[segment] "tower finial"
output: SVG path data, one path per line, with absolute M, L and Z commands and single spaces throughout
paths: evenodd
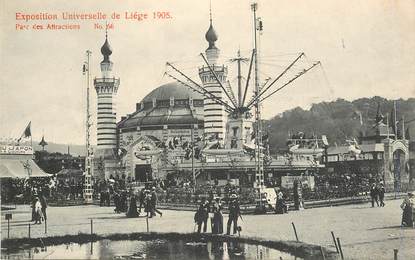
M 211 0 L 210 1 L 209 13 L 210 17 L 210 25 L 208 30 L 205 35 L 205 39 L 209 42 L 209 48 L 207 49 L 211 49 L 216 48 L 215 45 L 215 41 L 217 41 L 218 37 L 213 27 L 212 22 L 212 17 L 211 4 Z
M 105 35 L 106 40 L 107 40 L 108 32 L 108 24 L 106 21 Z
M 110 44 L 109 46 L 108 37 L 108 26 L 106 26 L 105 33 L 105 41 L 102 47 L 101 48 L 101 52 L 104 57 L 104 61 L 108 62 L 109 61 L 109 57 L 112 53 L 112 50 Z
M 210 2 L 209 9 L 210 21 L 210 25 L 212 25 L 212 17 L 211 4 L 211 0 L 210 0 L 209 4 Z

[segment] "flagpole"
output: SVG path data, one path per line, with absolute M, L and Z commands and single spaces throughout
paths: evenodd
M 395 136 L 395 140 L 397 140 L 397 135 L 398 131 L 397 126 L 397 119 L 396 121 L 397 117 L 396 105 L 396 101 L 395 99 L 393 103 L 394 107 L 394 120 L 393 124 L 394 122 Z
M 87 60 L 83 66 L 83 75 L 86 71 L 86 85 L 87 89 L 86 90 L 86 128 L 86 146 L 85 165 L 84 188 L 83 196 L 85 203 L 92 203 L 93 197 L 92 179 L 91 166 L 92 168 L 90 145 L 90 116 L 91 118 L 90 111 L 90 98 L 89 94 L 90 86 L 89 87 L 90 81 L 90 61 L 91 51 L 87 50 L 86 55 Z
M 29 127 L 30 137 L 30 143 L 33 150 L 32 137 L 31 122 L 30 120 L 28 127 Z M 26 133 L 27 129 L 25 129 L 25 135 L 26 137 Z

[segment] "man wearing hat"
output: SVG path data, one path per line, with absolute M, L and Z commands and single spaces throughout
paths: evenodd
M 152 217 L 151 200 L 151 195 L 150 190 L 146 189 L 144 191 L 144 207 L 147 217 Z
M 371 204 L 373 208 L 376 201 L 377 206 L 379 206 L 378 199 L 378 189 L 376 185 L 376 183 L 372 183 L 372 186 L 371 186 L 370 190 Z
M 205 198 L 202 198 L 201 202 L 198 209 L 195 214 L 194 219 L 194 220 L 198 227 L 198 233 L 201 233 L 202 229 L 202 223 L 203 225 L 203 232 L 206 233 L 207 231 L 207 225 L 209 210 L 209 205 Z
M 227 225 L 227 235 L 230 235 L 230 231 L 232 223 L 233 223 L 233 234 L 236 234 L 238 229 L 238 225 L 237 223 L 239 216 L 241 216 L 239 203 L 237 200 L 237 195 L 235 194 L 231 194 L 230 199 L 231 200 L 229 204 L 229 213 Z

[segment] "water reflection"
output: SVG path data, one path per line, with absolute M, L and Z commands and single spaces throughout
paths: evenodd
M 280 251 L 259 245 L 254 245 L 236 242 L 224 242 L 216 241 L 203 243 L 203 242 L 157 240 L 147 241 L 117 241 L 104 240 L 96 242 L 79 245 L 74 243 L 40 248 L 23 249 L 15 251 L 2 250 L 2 259 L 101 259 L 117 259 L 121 260 L 134 259 L 207 259 L 211 260 L 222 259 L 258 259 L 296 259 L 294 256 Z

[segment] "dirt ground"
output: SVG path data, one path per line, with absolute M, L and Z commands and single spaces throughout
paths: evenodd
M 298 211 L 292 211 L 284 215 L 245 215 L 240 223 L 242 227 L 242 235 L 269 239 L 286 240 L 296 240 L 291 223 L 295 223 L 299 240 L 309 243 L 322 245 L 335 250 L 330 230 L 334 232 L 335 236 L 340 238 L 344 254 L 346 259 L 393 259 L 393 250 L 398 249 L 398 259 L 415 259 L 415 229 L 400 228 L 401 215 L 400 200 L 387 201 L 385 208 L 371 208 L 369 204 L 365 204 L 309 209 Z M 93 222 L 93 233 L 102 234 L 141 232 L 145 232 L 147 228 L 145 217 L 130 219 L 121 214 L 114 213 L 113 208 L 94 206 L 75 206 L 71 207 L 48 207 L 47 235 L 45 232 L 45 225 L 31 225 L 30 232 L 32 237 L 41 237 L 59 235 L 83 233 L 89 233 L 91 229 L 91 218 Z M 149 231 L 166 232 L 194 232 L 193 212 L 165 210 L 162 217 L 157 216 L 149 220 Z M 29 232 L 30 208 L 26 206 L 19 206 L 14 210 L 1 212 L 1 239 L 7 238 L 7 223 L 5 219 L 5 213 L 13 213 L 13 218 L 10 224 L 10 237 L 27 237 Z M 226 214 L 223 221 L 227 221 Z

